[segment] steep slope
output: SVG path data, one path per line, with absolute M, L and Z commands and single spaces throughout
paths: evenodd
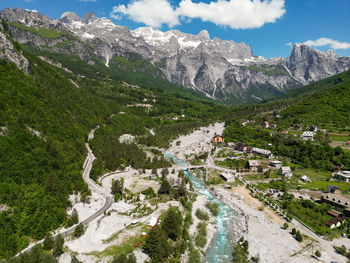
M 0 259 L 10 257 L 28 245 L 29 240 L 43 238 L 48 232 L 69 223 L 65 210 L 71 205 L 67 197 L 74 192 L 80 192 L 85 199 L 88 195 L 87 187 L 82 179 L 81 171 L 86 153 L 85 143 L 88 132 L 99 123 L 114 124 L 113 114 L 125 111 L 124 125 L 116 130 L 108 128 L 96 138 L 108 146 L 97 156 L 108 160 L 100 159 L 102 163 L 114 165 L 110 160 L 116 160 L 110 154 L 108 147 L 113 146 L 113 151 L 119 152 L 120 158 L 125 160 L 122 165 L 143 165 L 145 161 L 150 165 L 164 165 L 164 163 L 150 163 L 142 150 L 133 144 L 132 152 L 121 150 L 124 145 L 115 143 L 120 134 L 137 131 L 135 135 L 146 136 L 151 128 L 160 134 L 161 141 L 164 145 L 172 138 L 182 132 L 186 132 L 226 111 L 226 109 L 185 91 L 163 80 L 154 78 L 150 75 L 109 68 L 93 57 L 91 64 L 75 56 L 60 54 L 46 51 L 48 56 L 44 59 L 36 56 L 39 51 L 33 46 L 27 46 L 25 51 L 19 46 L 5 29 L 10 26 L 3 22 L 0 33 L 6 40 L 0 44 L 6 55 L 5 59 L 0 59 L 0 189 Z M 50 43 L 50 39 L 58 42 L 69 37 L 72 41 L 79 41 L 75 38 L 59 31 L 47 31 L 30 29 L 27 35 Z M 183 114 L 187 117 L 178 121 L 166 121 L 167 117 Z M 125 83 L 130 78 L 143 85 L 138 86 Z M 26 67 L 22 68 L 23 63 L 17 63 L 16 57 L 27 62 Z M 60 55 L 63 65 L 52 60 Z M 142 106 L 147 103 L 152 109 L 146 112 Z M 101 149 L 101 145 L 94 145 L 97 150 Z M 81 47 L 88 51 L 87 47 L 82 43 Z M 134 164 L 137 156 L 138 164 Z M 148 144 L 154 143 L 148 139 Z
M 9 8 L 0 12 L 0 16 L 11 23 L 11 31 L 18 42 L 25 44 L 31 43 L 38 49 L 43 50 L 49 47 L 55 52 L 64 53 L 73 53 L 93 65 L 95 56 L 109 66 L 123 58 L 127 60 L 138 61 L 144 66 L 137 67 L 136 71 L 147 71 L 152 74 L 165 79 L 177 85 L 200 91 L 208 97 L 232 103 L 242 103 L 263 100 L 276 95 L 281 94 L 290 89 L 340 73 L 350 68 L 350 58 L 338 56 L 331 51 L 323 52 L 311 48 L 302 44 L 295 45 L 289 58 L 276 58 L 268 60 L 254 55 L 249 45 L 215 38 L 211 40 L 208 33 L 204 30 L 197 35 L 186 34 L 176 30 L 164 32 L 148 27 L 132 30 L 116 25 L 110 19 L 97 17 L 93 13 L 89 13 L 82 18 L 71 12 L 64 13 L 60 20 L 50 20 L 46 15 Z M 48 34 L 49 30 L 54 30 L 61 35 L 60 41 L 54 38 L 55 34 L 51 33 L 51 39 L 47 40 L 39 39 L 38 35 Z M 29 29 L 35 32 L 37 36 L 28 36 Z M 148 71 L 151 66 L 153 71 Z M 62 36 L 66 38 L 64 42 Z
M 295 122 L 304 124 L 308 126 L 316 124 L 321 127 L 330 128 L 334 127 L 342 129 L 349 129 L 350 123 L 350 70 L 329 78 L 316 82 L 302 88 L 299 93 L 295 92 L 287 93 L 285 97 L 288 98 L 292 97 L 295 102 L 293 105 L 287 107 L 281 111 L 282 118 L 280 121 L 281 124 L 289 126 Z

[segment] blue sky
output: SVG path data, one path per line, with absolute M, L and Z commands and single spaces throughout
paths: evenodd
M 305 43 L 321 50 L 333 49 L 337 54 L 344 56 L 350 56 L 350 0 L 224 0 L 95 0 L 6 0 L 0 0 L 0 10 L 10 6 L 33 10 L 46 14 L 53 18 L 59 18 L 64 11 L 72 11 L 81 16 L 90 11 L 94 12 L 100 17 L 104 16 L 110 18 L 118 25 L 125 25 L 132 29 L 142 26 L 149 25 L 156 27 L 162 30 L 177 29 L 183 32 L 197 34 L 203 29 L 207 30 L 212 38 L 217 37 L 221 39 L 233 40 L 237 42 L 244 42 L 251 45 L 254 54 L 269 58 L 279 56 L 285 57 L 289 56 L 294 43 Z

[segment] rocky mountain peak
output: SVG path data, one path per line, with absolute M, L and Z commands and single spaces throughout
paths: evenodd
M 46 27 L 51 24 L 54 24 L 58 21 L 52 20 L 47 16 L 42 14 L 41 14 L 34 10 L 24 10 L 20 8 L 14 8 L 10 7 L 1 11 L 0 12 L 0 17 L 7 21 L 12 22 L 19 22 L 26 25 L 30 27 Z
M 62 14 L 60 18 L 60 21 L 67 24 L 73 24 L 77 22 L 79 23 L 80 22 L 81 24 L 82 20 L 76 13 L 72 12 L 66 12 Z
M 208 31 L 204 30 L 202 30 L 198 35 L 198 37 L 202 40 L 210 40 L 210 37 Z
M 83 23 L 86 24 L 88 24 L 97 20 L 98 19 L 96 15 L 94 15 L 96 14 L 92 12 L 88 12 L 88 13 L 84 15 L 83 19 Z

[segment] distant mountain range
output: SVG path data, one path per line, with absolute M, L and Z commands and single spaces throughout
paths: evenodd
M 36 49 L 59 53 L 73 54 L 90 63 L 96 63 L 95 58 L 103 61 L 107 67 L 117 66 L 124 67 L 119 58 L 131 61 L 133 66 L 138 65 L 134 70 L 147 71 L 180 86 L 197 90 L 214 99 L 230 103 L 242 103 L 263 100 L 282 93 L 292 88 L 300 87 L 308 83 L 334 75 L 350 69 L 350 57 L 341 57 L 330 50 L 323 52 L 302 44 L 295 44 L 291 54 L 288 58 L 279 58 L 268 59 L 254 55 L 249 45 L 232 41 L 221 40 L 217 38 L 211 39 L 207 31 L 203 30 L 197 35 L 186 34 L 176 30 L 164 32 L 148 27 L 139 28 L 135 30 L 116 25 L 110 20 L 106 18 L 99 18 L 93 13 L 86 14 L 82 19 L 75 13 L 67 12 L 62 15 L 60 20 L 52 20 L 47 16 L 35 12 L 9 8 L 0 11 L 0 17 L 9 23 L 14 38 L 21 44 L 33 45 Z M 47 34 L 53 30 L 57 33 L 51 36 Z

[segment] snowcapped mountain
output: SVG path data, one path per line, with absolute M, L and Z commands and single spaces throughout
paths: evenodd
M 283 92 L 288 89 L 306 84 L 341 72 L 350 68 L 350 58 L 337 56 L 333 51 L 323 52 L 302 44 L 295 44 L 290 57 L 268 59 L 253 55 L 250 45 L 215 38 L 211 39 L 207 31 L 203 30 L 197 35 L 188 34 L 175 30 L 165 32 L 149 27 L 142 27 L 135 30 L 116 25 L 109 18 L 98 18 L 94 13 L 88 13 L 82 18 L 71 12 L 64 13 L 59 20 L 50 20 L 49 17 L 38 13 L 19 9 L 8 8 L 0 12 L 0 17 L 7 21 L 19 23 L 31 28 L 52 28 L 60 32 L 67 31 L 84 42 L 88 44 L 88 48 L 78 41 L 74 42 L 69 51 L 90 63 L 94 63 L 91 57 L 91 51 L 108 66 L 117 66 L 115 58 L 122 57 L 126 59 L 146 61 L 158 69 L 156 74 L 171 82 L 184 87 L 195 89 L 214 99 L 218 99 L 237 103 L 264 99 Z M 64 35 L 57 39 L 46 39 L 30 32 L 23 32 L 12 23 L 11 31 L 17 41 L 23 44 L 30 43 L 39 48 L 50 46 L 54 52 L 67 52 L 67 49 L 61 49 L 57 47 L 57 43 L 67 41 L 68 36 Z

